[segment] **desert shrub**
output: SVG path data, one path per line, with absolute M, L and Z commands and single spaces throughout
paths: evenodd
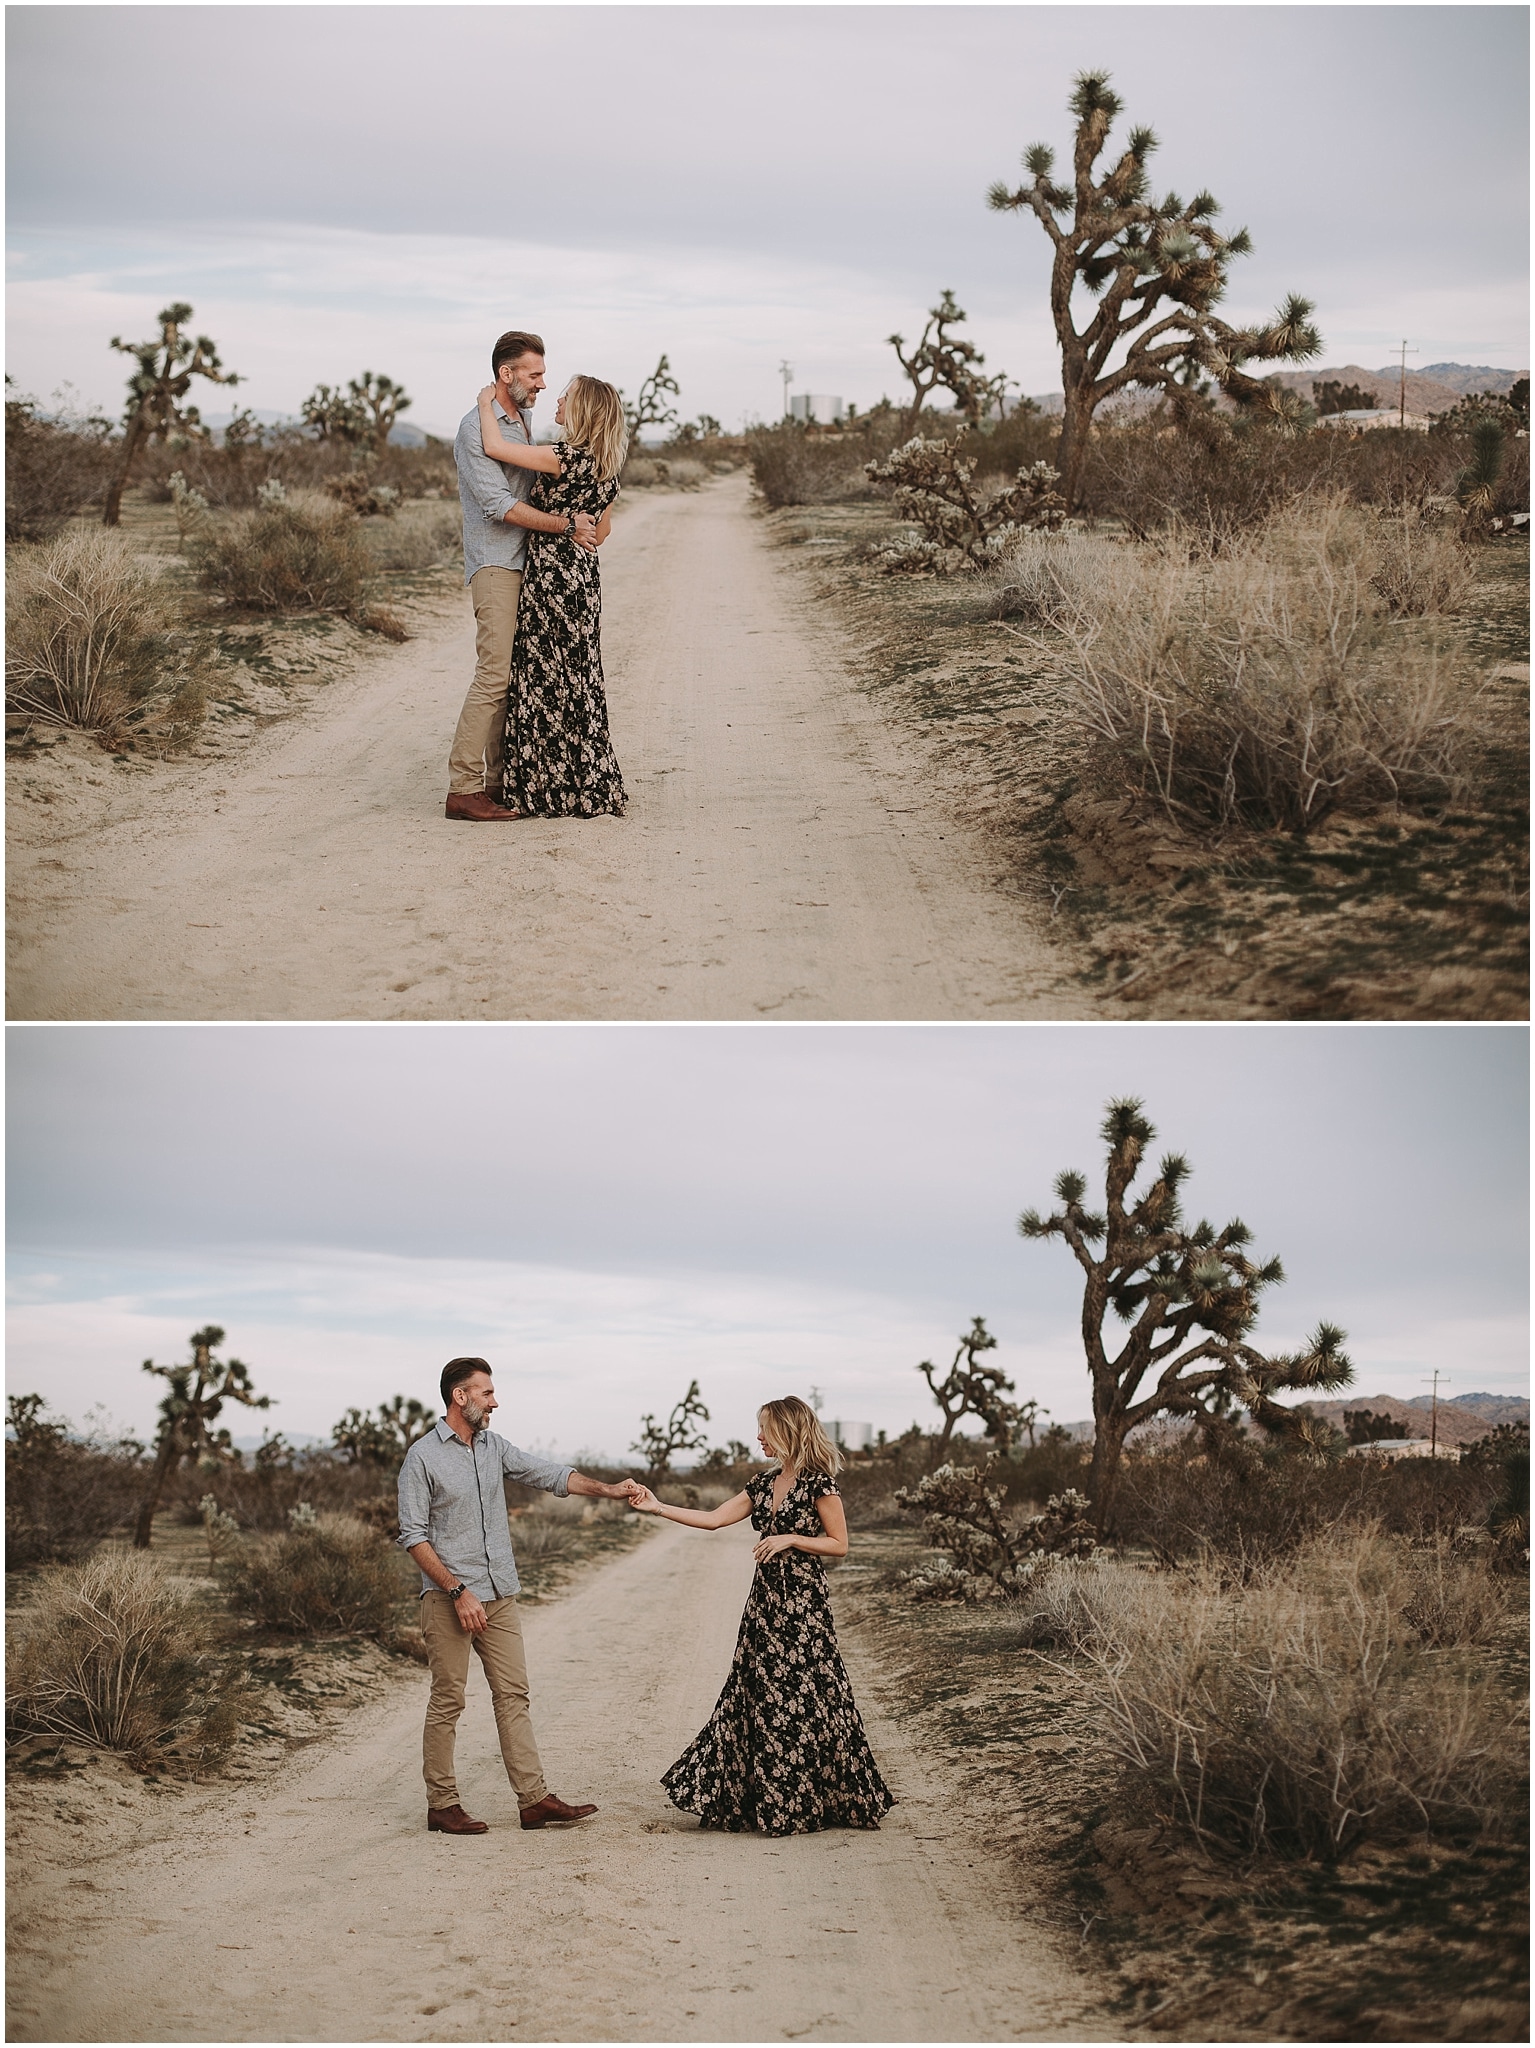
M 1061 432 L 1061 416 L 1037 412 L 1016 411 L 1000 422 L 986 423 L 972 430 L 966 438 L 967 451 L 975 458 L 977 474 L 983 477 L 994 475 L 1015 476 L 1019 470 L 1031 469 L 1039 462 L 1054 466 Z
M 359 517 L 393 517 L 400 500 L 400 492 L 396 487 L 379 481 L 366 469 L 354 469 L 328 476 L 323 485 L 324 493 Z
M 1404 507 L 1386 511 L 1378 521 L 1371 585 L 1395 617 L 1428 616 L 1455 612 L 1465 605 L 1476 574 L 1471 554 L 1460 538 L 1433 521 Z
M 44 1420 L 40 1396 L 22 1395 L 8 1398 L 8 1434 L 5 1447 L 5 1544 L 7 1569 L 76 1561 L 131 1520 L 143 1483 L 142 1446 L 133 1440 L 78 1439 L 64 1419 Z
M 921 1517 L 929 1545 L 947 1555 L 939 1571 L 943 1591 L 956 1590 L 971 1598 L 990 1593 L 1014 1594 L 1027 1585 L 1041 1567 L 1059 1558 L 1077 1559 L 1089 1556 L 1097 1546 L 1087 1498 L 1073 1489 L 1050 1497 L 1044 1513 L 1020 1518 L 1005 1511 L 1003 1491 L 993 1483 L 993 1469 L 944 1465 L 895 1495 L 899 1506 Z M 920 1595 L 931 1590 L 930 1573 L 917 1572 L 912 1589 Z
M 185 1764 L 211 1765 L 228 1749 L 237 1731 L 240 1694 L 228 1685 L 206 1623 L 152 1560 L 141 1553 L 120 1549 L 99 1554 L 78 1567 L 53 1570 L 38 1589 L 38 1602 L 7 1633 L 7 1724 L 9 1737 L 51 1736 L 126 1754 L 143 1765 L 171 1755 Z
M 391 571 L 423 571 L 460 558 L 462 535 L 461 511 L 457 503 L 424 502 L 404 506 L 393 518 L 363 529 L 363 539 L 375 569 Z
M 1062 532 L 1025 532 L 1012 539 L 985 573 L 988 617 L 998 620 L 1019 620 L 1037 626 L 1058 627 L 1089 616 L 1100 585 L 1119 573 L 1124 547 L 1103 536 L 1072 529 Z
M 1050 1495 L 1074 1488 L 1083 1491 L 1091 1453 L 1090 1444 L 1061 1435 L 1052 1437 L 1048 1432 L 1035 1444 L 1017 1446 L 992 1468 L 996 1479 L 1005 1489 L 1007 1499 L 1013 1504 L 1044 1502 Z
M 231 1606 L 266 1627 L 300 1636 L 374 1635 L 388 1627 L 404 1590 L 398 1554 L 382 1540 L 379 1532 L 351 1516 L 323 1514 L 308 1524 L 294 1523 L 285 1534 L 246 1545 L 226 1570 L 226 1587 Z
M 1275 827 L 1303 833 L 1334 813 L 1453 790 L 1469 725 L 1466 679 L 1437 642 L 1390 620 L 1374 587 L 1378 526 L 1371 516 L 1333 497 L 1274 519 L 1262 532 L 1214 557 L 1164 542 L 1125 552 L 1118 575 L 1100 588 L 1092 617 L 1065 623 L 1066 667 L 1104 774 L 1158 801 L 1176 819 L 1196 825 Z
M 7 633 L 6 656 L 7 709 L 51 725 L 71 727 L 113 742 L 134 727 L 158 723 L 178 737 L 199 725 L 206 705 L 205 685 L 189 642 L 178 634 L 182 615 L 173 591 L 114 534 L 76 529 L 39 548 L 15 551 L 10 562 L 6 596 Z
M 1060 476 L 1047 462 L 1019 472 L 1010 486 L 991 488 L 978 484 L 970 437 L 962 439 L 911 439 L 883 461 L 870 461 L 865 471 L 873 482 L 892 486 L 897 514 L 916 523 L 918 534 L 892 543 L 883 552 L 883 565 L 889 570 L 944 572 L 989 567 L 1018 534 L 1037 529 L 1054 530 L 1065 518 L 1065 504 L 1055 488 Z
M 1022 1618 L 1018 1639 L 1020 1647 L 1059 1652 L 1079 1652 L 1118 1641 L 1133 1626 L 1144 1597 L 1146 1578 L 1144 1571 L 1099 1552 L 1084 1560 L 1060 1560 L 1052 1569 L 1036 1573 L 1018 1595 Z
M 863 468 L 869 457 L 863 438 L 856 434 L 818 434 L 793 421 L 753 430 L 746 437 L 753 484 L 771 509 L 848 500 L 869 495 Z
M 42 542 L 53 538 L 70 518 L 102 503 L 116 458 L 110 421 L 66 411 L 42 418 L 36 399 L 15 394 L 7 377 L 5 448 L 6 541 Z
M 279 480 L 289 492 L 322 491 L 329 480 L 360 472 L 371 484 L 392 489 L 401 499 L 457 497 L 457 479 L 450 445 L 434 442 L 418 449 L 391 445 L 357 465 L 352 450 L 342 443 L 316 440 L 307 430 L 290 426 L 266 426 L 258 443 L 226 446 L 204 437 L 180 438 L 178 447 L 159 443 L 141 457 L 139 491 L 150 502 L 169 502 L 171 473 L 177 471 L 218 510 L 243 510 L 255 507 L 266 484 Z
M 1268 1853 L 1333 1861 L 1363 1842 L 1496 1832 L 1516 1820 L 1525 1784 L 1525 1738 L 1505 1692 L 1425 1647 L 1407 1616 L 1417 1583 L 1398 1546 L 1368 1530 L 1315 1540 L 1250 1585 L 1238 1589 L 1208 1573 L 1145 1578 L 1141 1601 L 1106 1615 L 1084 1651 L 1101 1743 L 1160 1816 L 1215 1852 L 1237 1855 Z M 1082 1596 L 1092 1602 L 1092 1581 L 1083 1574 Z
M 189 551 L 201 585 L 242 609 L 271 613 L 318 611 L 354 616 L 363 610 L 365 581 L 372 565 L 361 541 L 355 515 L 344 506 L 311 496 L 267 503 L 251 513 L 235 515 L 196 536 Z
M 1424 1643 L 1435 1648 L 1456 1648 L 1484 1644 L 1494 1639 L 1507 1617 L 1507 1600 L 1492 1572 L 1489 1558 L 1474 1551 L 1465 1551 L 1449 1539 L 1442 1538 L 1413 1555 L 1412 1566 L 1417 1580 L 1403 1608 L 1404 1618 Z

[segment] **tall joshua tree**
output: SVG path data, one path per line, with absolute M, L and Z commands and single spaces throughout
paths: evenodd
M 356 416 L 364 423 L 362 437 L 375 453 L 383 452 L 398 415 L 411 407 L 412 401 L 403 386 L 386 375 L 364 370 L 360 377 L 349 380 L 348 393 Z
M 111 349 L 134 357 L 138 367 L 128 381 L 129 403 L 124 418 L 125 433 L 117 469 L 107 491 L 103 522 L 108 528 L 119 525 L 121 499 L 141 448 L 178 430 L 202 431 L 199 409 L 182 403 L 195 376 L 232 387 L 241 380 L 235 373 L 223 370 L 215 344 L 206 335 L 190 339 L 182 330 L 194 315 L 192 305 L 178 301 L 160 311 L 160 335 L 140 343 L 126 343 L 119 337 L 111 338 Z
M 1285 1277 L 1277 1257 L 1257 1267 L 1244 1254 L 1252 1233 L 1236 1218 L 1218 1232 L 1204 1219 L 1188 1230 L 1180 1217 L 1179 1188 L 1191 1169 L 1181 1154 L 1165 1155 L 1150 1186 L 1136 1198 L 1130 1192 L 1155 1132 L 1135 1098 L 1111 1102 L 1100 1130 L 1108 1149 L 1105 1214 L 1083 1207 L 1088 1182 L 1077 1171 L 1062 1172 L 1053 1184 L 1061 1207 L 1045 1218 L 1031 1208 L 1020 1217 L 1019 1231 L 1026 1239 L 1064 1238 L 1085 1275 L 1081 1325 L 1093 1395 L 1094 1437 L 1090 1484 L 1099 1528 L 1109 1516 L 1126 1434 L 1159 1414 L 1210 1421 L 1234 1400 L 1267 1430 L 1309 1440 L 1314 1424 L 1272 1400 L 1279 1390 L 1343 1387 L 1353 1379 L 1341 1329 L 1321 1322 L 1300 1352 L 1268 1358 L 1246 1341 L 1258 1318 L 1260 1293 Z M 1111 1356 L 1103 1326 L 1110 1311 L 1130 1327 L 1124 1346 Z
M 1023 1423 L 1023 1410 L 1002 1398 L 1014 1389 L 1014 1383 L 998 1366 L 979 1363 L 982 1354 L 997 1348 L 997 1340 L 988 1330 L 983 1318 L 974 1316 L 970 1331 L 960 1338 L 951 1368 L 942 1380 L 935 1379 L 936 1367 L 928 1360 L 916 1367 L 925 1379 L 945 1419 L 937 1450 L 946 1455 L 956 1425 L 968 1413 L 982 1421 L 986 1434 L 1001 1451 L 1007 1449 Z
M 667 402 L 668 398 L 680 396 L 680 386 L 671 372 L 668 357 L 664 352 L 659 358 L 656 368 L 641 384 L 637 397 L 632 403 L 624 401 L 630 444 L 637 444 L 640 431 L 646 425 L 676 425 L 679 415 Z
M 166 1483 L 184 1460 L 195 1457 L 211 1462 L 233 1457 L 229 1431 L 212 1429 L 226 1399 L 263 1410 L 272 1405 L 271 1397 L 254 1394 L 249 1368 L 236 1359 L 219 1362 L 212 1354 L 224 1341 L 225 1331 L 210 1324 L 189 1337 L 193 1357 L 185 1364 L 164 1367 L 145 1359 L 142 1370 L 169 1381 L 169 1390 L 160 1405 L 160 1424 L 155 1460 L 137 1518 L 134 1541 L 137 1548 L 150 1547 L 153 1519 Z
M 1054 247 L 1050 301 L 1062 357 L 1064 413 L 1057 463 L 1068 505 L 1075 505 L 1093 413 L 1104 400 L 1132 386 L 1161 390 L 1180 408 L 1204 375 L 1241 403 L 1282 410 L 1273 388 L 1245 373 L 1252 361 L 1304 361 L 1321 351 L 1310 301 L 1291 295 L 1265 327 L 1233 328 L 1212 311 L 1225 293 L 1228 264 L 1253 246 L 1245 228 L 1225 238 L 1211 224 L 1220 207 L 1207 190 L 1185 205 L 1175 192 L 1154 200 L 1145 167 L 1157 141 L 1150 127 L 1133 127 L 1118 158 L 1096 179 L 1094 173 L 1122 104 L 1103 71 L 1079 74 L 1068 105 L 1077 122 L 1070 186 L 1054 181 L 1054 150 L 1039 142 L 1023 153 L 1029 181 L 1015 188 L 998 181 L 987 198 L 996 211 L 1033 211 Z M 1099 302 L 1093 316 L 1079 331 L 1073 316 L 1073 297 L 1079 283 Z

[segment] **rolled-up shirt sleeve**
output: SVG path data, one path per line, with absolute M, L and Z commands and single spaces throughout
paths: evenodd
M 493 523 L 501 523 L 519 496 L 509 487 L 503 467 L 485 455 L 478 428 L 478 415 L 472 432 L 468 420 L 461 424 L 455 447 L 455 459 L 461 483 L 487 520 Z
M 560 1497 L 567 1497 L 569 1490 L 569 1479 L 575 1467 L 533 1457 L 502 1438 L 500 1442 L 504 1475 L 525 1484 L 548 1491 Z
M 415 1545 L 429 1540 L 429 1523 L 431 1503 L 431 1488 L 423 1458 L 415 1454 L 414 1446 L 403 1462 L 398 1481 L 398 1497 L 399 1545 L 408 1552 Z

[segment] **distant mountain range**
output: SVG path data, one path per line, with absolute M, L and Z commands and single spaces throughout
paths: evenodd
M 1473 1393 L 1438 1401 L 1438 1439 L 1454 1446 L 1474 1441 L 1501 1423 L 1530 1422 L 1530 1398 Z M 1342 1428 L 1344 1412 L 1365 1410 L 1390 1416 L 1403 1424 L 1402 1434 L 1426 1438 L 1430 1432 L 1431 1395 L 1405 1398 L 1384 1395 L 1360 1396 L 1344 1400 L 1308 1401 L 1297 1406 Z
M 401 421 L 390 430 L 389 441 L 391 445 L 406 447 L 421 447 L 430 439 L 453 441 L 457 429 L 441 430 L 425 429 L 413 423 Z M 261 425 L 299 427 L 303 422 L 296 416 L 280 412 L 253 408 L 253 415 Z M 203 423 L 213 431 L 216 440 L 221 440 L 224 427 L 229 423 L 233 413 L 227 411 L 220 413 L 202 413 Z
M 1505 395 L 1516 380 L 1529 374 L 1528 370 L 1516 370 L 1445 362 L 1408 370 L 1406 378 L 1407 412 L 1428 417 L 1451 408 L 1459 398 L 1476 391 Z M 1312 384 L 1325 381 L 1353 384 L 1370 393 L 1383 408 L 1400 403 L 1400 371 L 1395 365 L 1372 371 L 1354 363 L 1340 366 L 1278 371 L 1267 377 L 1309 399 Z M 1063 408 L 1063 395 L 1058 391 L 1031 396 L 1044 413 L 1060 413 Z M 1132 393 L 1123 395 L 1132 403 L 1155 404 L 1155 393 Z

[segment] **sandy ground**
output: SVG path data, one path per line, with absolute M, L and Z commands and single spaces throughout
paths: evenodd
M 1091 1001 L 1065 979 L 1068 962 L 994 883 L 995 862 L 945 803 L 931 751 L 891 730 L 850 678 L 833 628 L 750 514 L 745 477 L 729 476 L 695 493 L 652 495 L 628 506 L 605 555 L 605 649 L 615 741 L 632 800 L 626 817 L 465 827 L 442 818 L 446 750 L 473 664 L 468 595 L 406 645 L 371 660 L 230 756 L 137 775 L 76 744 L 35 774 L 54 774 L 53 801 L 11 801 L 9 1016 L 16 1018 L 991 1018 L 1083 1015 Z
M 358 1710 L 341 1734 L 261 1784 L 167 1798 L 152 1838 L 114 1844 L 110 1809 L 75 1827 L 49 1823 L 46 1799 L 12 1800 L 10 2040 L 1037 2040 L 1105 2038 L 1066 1941 L 1017 1907 L 1018 1873 L 987 1856 L 977 1822 L 875 1707 L 870 1673 L 845 1644 L 875 1753 L 899 1803 L 878 1832 L 838 1832 L 781 1840 L 704 1833 L 669 1805 L 656 1779 L 706 1719 L 726 1671 L 752 1568 L 749 1528 L 702 1536 L 667 1524 L 562 1600 L 524 1614 L 537 1724 L 550 1783 L 566 1797 L 597 1800 L 602 1811 L 580 1828 L 523 1835 L 496 1752 L 487 1692 L 477 1671 L 460 1734 L 460 1793 L 493 1831 L 467 1841 L 426 1834 L 418 1756 L 425 1673 L 401 1681 L 390 1701 Z

